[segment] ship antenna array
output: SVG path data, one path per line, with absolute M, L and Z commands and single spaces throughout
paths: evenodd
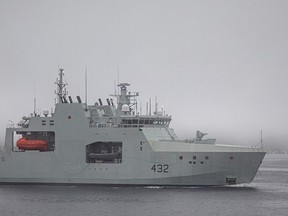
M 261 129 L 260 131 L 260 142 L 257 143 L 257 146 L 260 144 L 261 149 L 263 146 L 263 135 L 262 137 L 263 134 Z
M 260 139 L 261 149 L 263 147 L 263 143 L 262 130 L 261 131 L 261 141 Z
M 57 91 L 56 93 L 58 97 L 57 98 L 57 103 L 63 103 L 63 98 L 66 98 L 66 95 L 69 93 L 66 91 L 66 87 L 67 83 L 64 83 L 63 79 L 64 73 L 64 69 L 59 69 L 59 79 L 57 78 L 55 83 L 57 86 Z
M 88 105 L 87 96 L 87 67 L 86 65 L 85 74 L 85 102 L 86 106 L 85 104 L 87 110 Z
M 34 85 L 34 108 L 33 113 L 35 117 L 36 115 L 36 82 Z
M 120 70 L 118 66 L 117 75 L 117 86 L 119 86 L 120 82 Z M 119 103 L 119 90 L 120 88 L 121 87 L 117 88 L 117 94 L 118 96 L 116 97 L 117 101 L 117 105 Z
M 155 115 L 157 115 L 158 111 L 158 107 L 157 96 L 155 96 L 155 113 L 154 111 Z

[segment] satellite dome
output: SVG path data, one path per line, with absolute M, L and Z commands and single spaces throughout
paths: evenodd
M 130 110 L 129 106 L 126 104 L 125 103 L 122 107 L 121 111 L 124 112 L 129 112 Z
M 49 114 L 49 113 L 48 109 L 44 109 L 43 111 L 43 115 L 47 117 Z

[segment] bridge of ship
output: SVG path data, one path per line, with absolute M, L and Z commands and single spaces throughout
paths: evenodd
M 170 123 L 171 119 L 171 117 L 169 116 L 122 116 L 121 118 L 121 122 L 120 127 L 148 127 L 146 126 L 153 127 L 168 127 Z
M 106 122 L 90 124 L 90 127 L 101 127 L 99 128 L 110 127 L 134 128 L 149 127 L 169 127 L 169 125 L 171 121 L 171 116 L 152 116 L 130 115 L 128 116 L 122 116 L 114 118 L 107 118 Z

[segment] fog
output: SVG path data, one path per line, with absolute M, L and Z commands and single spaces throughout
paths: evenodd
M 173 118 L 171 126 L 181 139 L 195 137 L 196 129 L 208 133 L 208 138 L 217 138 L 218 143 L 241 145 L 260 145 L 260 131 L 263 130 L 263 140 L 266 147 L 281 146 L 288 150 L 288 96 L 288 63 L 287 59 L 288 43 L 288 4 L 286 0 L 270 1 L 266 0 L 240 1 L 183 1 L 134 1 L 26 1 L 2 1 L 0 3 L 0 90 L 1 94 L 0 121 L 0 141 L 4 142 L 6 125 L 12 122 L 16 123 L 24 116 L 33 112 L 33 102 L 35 97 L 38 111 L 54 108 L 55 83 L 59 67 L 65 69 L 65 80 L 69 83 L 67 88 L 70 95 L 74 98 L 79 94 L 84 100 L 85 67 L 88 73 L 88 101 L 91 105 L 100 97 L 104 99 L 115 90 L 115 85 L 118 81 L 131 83 L 131 92 L 140 91 L 138 103 L 144 114 L 149 97 L 154 102 L 156 96 L 159 104 Z

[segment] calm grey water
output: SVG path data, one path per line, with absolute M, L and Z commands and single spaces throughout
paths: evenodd
M 244 185 L 224 187 L 193 187 L 185 188 L 173 187 L 108 187 L 86 186 L 54 186 L 0 185 L 0 215 L 6 216 L 11 215 L 63 216 L 114 215 L 121 216 L 136 215 L 140 216 L 145 215 L 158 216 L 177 215 L 181 216 L 191 215 L 195 216 L 200 215 L 219 215 L 223 216 L 250 215 L 268 216 L 275 215 L 288 215 L 288 155 L 266 155 L 259 171 L 253 183 Z

